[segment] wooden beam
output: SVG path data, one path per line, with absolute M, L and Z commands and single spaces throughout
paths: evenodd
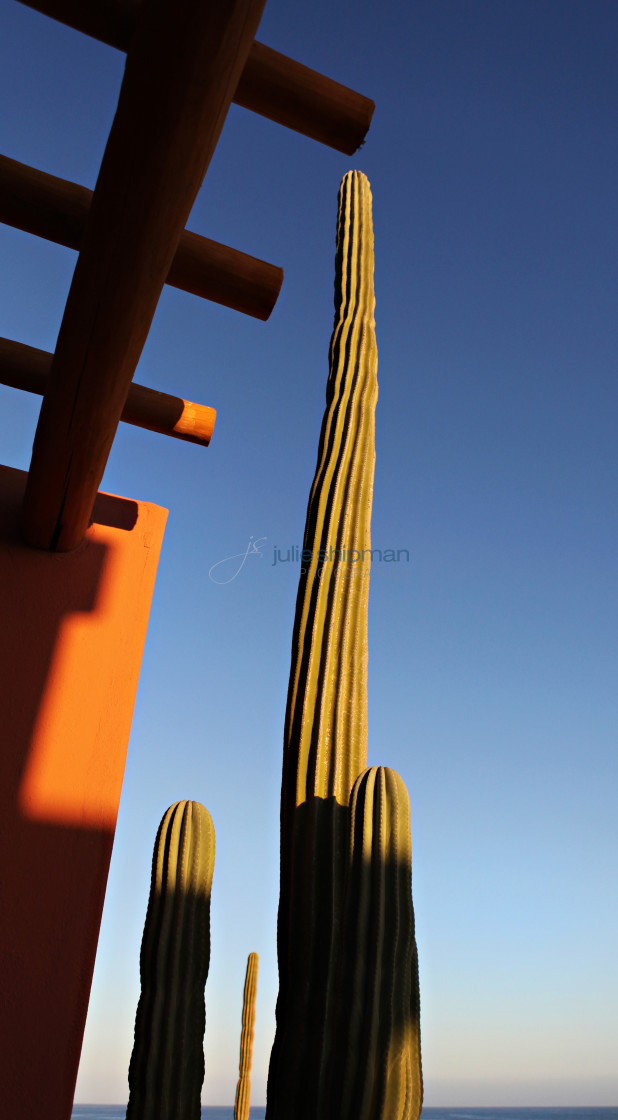
M 262 14 L 265 0 L 149 0 L 142 4 L 129 51 L 117 109 L 104 154 L 67 301 L 36 432 L 23 512 L 23 531 L 27 544 L 65 552 L 77 546 L 84 535 L 133 375 L 182 232 L 216 144 Z
M 363 143 L 370 126 L 375 106 L 372 100 L 260 43 L 255 42 L 234 97 L 236 103 L 347 155 L 353 155 Z
M 24 4 L 40 12 L 113 47 L 126 51 L 138 16 L 141 0 L 62 0 L 21 0 Z
M 208 447 L 213 433 L 216 416 L 216 409 L 195 403 L 132 382 L 120 419 L 135 426 Z M 38 395 L 44 396 L 53 357 L 51 353 L 8 339 L 0 338 L 0 383 Z
M 363 142 L 369 128 L 375 106 L 373 101 L 260 43 L 254 42 L 233 99 L 240 105 L 348 155 L 352 155 Z M 127 49 L 140 5 L 140 0 L 20 0 L 25 4 L 80 31 L 121 50 Z
M 165 283 L 263 320 L 268 318 L 276 302 L 283 279 L 283 269 L 194 233 L 184 230 Z M 35 169 L 0 154 L 0 221 L 25 231 L 74 249 L 79 250 L 93 192 L 84 187 Z

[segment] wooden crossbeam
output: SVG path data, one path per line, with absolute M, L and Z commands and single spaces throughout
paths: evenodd
M 262 320 L 267 320 L 277 300 L 283 279 L 283 269 L 189 231 L 184 230 L 166 280 L 168 284 Z M 92 196 L 89 189 L 41 171 L 0 155 L 0 221 L 78 251 Z
M 137 362 L 190 210 L 211 158 L 261 18 L 265 0 L 148 0 L 141 5 L 130 46 L 116 114 L 105 150 L 57 342 L 37 428 L 23 510 L 23 534 L 29 545 L 65 552 L 77 546 L 84 535 Z
M 256 42 L 253 47 L 233 99 L 239 105 L 347 155 L 353 155 L 364 142 L 372 120 L 375 104 L 372 100 L 267 46 Z
M 216 416 L 214 409 L 131 382 L 120 420 L 136 426 L 208 447 L 213 433 Z M 53 358 L 51 353 L 8 339 L 0 338 L 0 383 L 12 387 L 38 395 L 44 395 Z
M 348 155 L 352 155 L 363 142 L 370 125 L 375 106 L 372 100 L 258 42 L 254 42 L 232 100 L 240 105 Z M 127 50 L 141 0 L 20 0 L 25 4 L 80 31 L 121 50 Z

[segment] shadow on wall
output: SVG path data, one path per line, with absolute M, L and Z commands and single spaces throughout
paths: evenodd
M 48 1120 L 70 1117 L 136 688 L 166 511 L 101 494 L 86 540 L 72 553 L 52 554 L 31 549 L 21 543 L 19 520 L 26 473 L 2 467 L 0 471 L 0 656 L 2 703 L 2 749 L 0 753 L 0 907 L 3 915 L 0 942 L 3 994 L 0 1003 L 0 1034 L 3 1039 L 3 1095 L 8 1098 L 7 1111 L 15 1120 L 44 1114 Z

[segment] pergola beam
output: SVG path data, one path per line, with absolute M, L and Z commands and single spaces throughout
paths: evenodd
M 352 155 L 363 142 L 369 128 L 375 106 L 372 100 L 260 43 L 254 42 L 232 100 L 240 105 L 348 155 Z M 118 49 L 127 50 L 142 0 L 20 0 L 25 4 L 69 26 Z
M 283 269 L 189 231 L 184 230 L 166 280 L 168 284 L 262 320 L 268 319 L 278 297 L 283 279 Z M 0 221 L 12 226 L 70 248 L 79 250 L 93 192 L 87 188 L 41 171 L 0 155 Z
M 364 142 L 372 120 L 375 104 L 372 100 L 263 44 L 255 42 L 233 99 L 239 105 L 347 155 L 353 155 Z
M 213 433 L 216 416 L 216 409 L 145 387 L 132 381 L 121 416 L 122 421 L 145 429 L 208 447 Z M 0 383 L 24 391 L 43 396 L 47 385 L 53 354 L 16 341 L 0 338 Z
M 94 501 L 137 363 L 183 230 L 213 152 L 259 24 L 264 0 L 148 0 L 140 8 L 130 46 L 116 114 L 105 150 L 64 314 L 37 428 L 23 510 L 23 533 L 29 545 L 64 552 L 78 546 L 88 525 Z

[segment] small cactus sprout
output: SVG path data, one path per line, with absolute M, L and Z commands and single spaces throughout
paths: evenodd
M 243 998 L 242 1024 L 239 1065 L 239 1078 L 236 1091 L 234 1110 L 234 1120 L 249 1120 L 251 1086 L 250 1077 L 251 1072 L 255 1017 L 255 1006 L 257 987 L 258 961 L 258 954 L 250 953 L 248 958 L 247 965 Z
M 210 902 L 215 850 L 214 825 L 205 806 L 193 801 L 181 801 L 167 809 L 159 827 L 153 854 L 151 886 L 140 957 L 141 992 L 136 1017 L 134 1046 L 129 1069 L 130 1093 L 126 1120 L 200 1120 L 201 1110 L 200 1099 L 204 1073 L 203 1041 L 205 1025 L 204 989 L 208 973 L 210 950 Z
M 325 1113 L 333 1120 L 419 1120 L 422 1104 L 418 969 L 411 885 L 410 805 L 405 785 L 397 772 L 385 767 L 372 767 L 361 773 L 354 786 L 351 799 L 349 865 L 346 888 L 338 1029 L 332 1054 L 329 1104 Z
M 339 193 L 335 274 L 335 319 L 329 354 L 329 373 L 316 470 L 308 504 L 294 627 L 285 728 L 281 804 L 281 873 L 278 930 L 279 987 L 276 1031 L 268 1078 L 268 1120 L 316 1120 L 324 1069 L 334 1025 L 334 985 L 337 967 L 348 831 L 348 804 L 353 782 L 366 765 L 367 731 L 367 619 L 370 558 L 370 524 L 375 453 L 375 409 L 377 397 L 377 355 L 374 326 L 373 241 L 370 186 L 364 174 L 354 170 L 344 176 Z

